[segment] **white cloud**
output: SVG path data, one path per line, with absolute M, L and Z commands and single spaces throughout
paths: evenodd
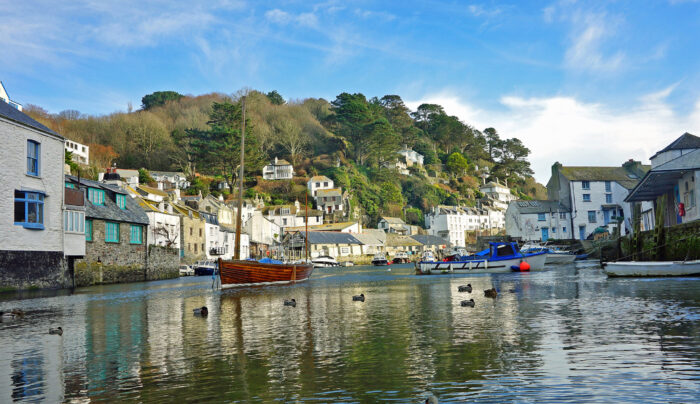
M 631 158 L 648 164 L 648 158 L 660 149 L 685 132 L 700 133 L 700 99 L 695 105 L 693 110 L 686 115 L 677 114 L 664 100 L 673 92 L 675 85 L 661 91 L 640 97 L 634 106 L 620 110 L 603 104 L 587 103 L 570 96 L 557 96 L 537 98 L 525 98 L 517 96 L 505 96 L 501 98 L 502 110 L 484 110 L 448 91 L 427 96 L 420 100 L 406 103 L 412 109 L 425 102 L 441 104 L 448 113 L 460 117 L 463 121 L 480 129 L 492 126 L 505 138 L 518 137 L 531 151 L 530 160 L 537 180 L 542 184 L 548 181 L 552 164 L 557 160 L 565 165 L 583 165 L 616 166 Z
M 576 70 L 586 70 L 612 72 L 621 68 L 625 61 L 625 54 L 620 51 L 605 55 L 602 45 L 614 36 L 617 23 L 603 14 L 582 13 L 574 15 L 572 20 L 573 30 L 570 36 L 571 42 L 565 54 L 565 63 L 567 67 Z
M 274 9 L 266 12 L 265 15 L 266 19 L 274 23 L 282 24 L 286 24 L 290 22 L 292 18 L 290 14 L 286 12 L 279 9 Z
M 501 13 L 503 11 L 499 8 L 487 8 L 482 5 L 478 4 L 472 4 L 467 7 L 469 13 L 476 17 L 482 17 L 480 16 L 489 17 L 493 17 Z
M 356 9 L 355 14 L 359 17 L 365 19 L 371 19 L 373 18 L 383 20 L 388 22 L 396 19 L 395 15 L 387 12 L 381 11 L 374 11 L 368 10 Z
M 281 25 L 285 25 L 293 22 L 299 25 L 314 28 L 318 26 L 318 19 L 316 15 L 312 13 L 302 13 L 298 15 L 294 15 L 285 11 L 277 9 L 266 11 L 265 16 L 268 21 Z

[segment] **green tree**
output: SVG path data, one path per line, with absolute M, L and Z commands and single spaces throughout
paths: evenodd
M 285 104 L 285 100 L 284 99 L 276 90 L 272 90 L 266 94 L 267 97 L 273 105 L 280 105 Z
M 453 152 L 448 158 L 446 164 L 448 170 L 452 173 L 456 175 L 464 175 L 469 168 L 469 164 L 466 158 L 461 154 L 457 152 Z
M 409 208 L 405 210 L 405 215 L 406 223 L 413 225 L 424 226 L 424 217 L 423 213 L 420 209 L 416 208 Z
M 142 110 L 149 110 L 155 106 L 159 106 L 163 105 L 169 101 L 182 99 L 183 95 L 178 93 L 174 91 L 159 91 L 144 96 L 142 99 Z
M 500 138 L 500 136 L 494 128 L 490 127 L 485 129 L 483 133 L 485 137 L 488 154 L 491 161 L 496 161 L 500 157 L 501 153 L 501 149 L 503 145 L 503 142 Z
M 140 168 L 138 171 L 139 177 L 139 183 L 142 184 L 148 184 L 154 182 L 154 180 L 150 175 L 149 171 L 148 170 L 144 168 Z

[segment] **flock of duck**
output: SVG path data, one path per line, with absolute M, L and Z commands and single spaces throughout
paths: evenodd
M 494 288 L 484 290 L 485 297 L 492 298 L 496 298 L 498 295 L 498 291 Z M 458 292 L 462 292 L 471 293 L 473 289 L 470 283 L 466 285 L 462 285 L 458 286 Z M 473 298 L 468 300 L 462 300 L 460 303 L 461 306 L 466 307 L 475 307 L 475 302 Z

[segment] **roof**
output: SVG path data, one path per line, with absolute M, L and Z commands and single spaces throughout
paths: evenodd
M 310 178 L 308 182 L 319 181 L 331 181 L 328 177 L 324 176 L 320 175 L 322 176 L 314 176 Z
M 349 233 L 337 232 L 323 232 L 309 231 L 309 244 L 363 244 L 353 235 Z M 304 231 L 299 232 L 302 236 L 306 233 Z
M 151 171 L 149 172 L 152 177 L 153 175 L 160 176 L 173 176 L 178 175 L 182 177 L 186 177 L 185 176 L 183 172 L 177 172 L 159 171 Z
M 359 233 L 361 234 L 353 234 L 353 236 L 363 244 L 366 245 L 383 245 L 384 241 L 383 240 L 378 238 L 373 234 L 363 233 Z M 381 232 L 385 234 L 383 231 Z
M 323 212 L 321 210 L 313 209 L 307 209 L 309 218 L 310 217 L 323 216 Z M 296 212 L 296 216 L 299 217 L 305 217 L 307 214 L 304 209 L 298 209 Z
M 451 245 L 448 241 L 440 237 L 432 235 L 414 235 L 410 236 L 419 243 L 426 246 L 447 245 Z
M 386 239 L 386 233 L 384 230 L 380 229 L 363 229 L 362 232 L 363 235 L 370 235 L 381 242 L 382 244 L 385 243 Z
M 691 134 L 686 132 L 663 149 L 659 151 L 651 157 L 652 159 L 659 154 L 667 151 L 674 150 L 691 149 L 700 148 L 700 137 Z
M 573 166 L 563 166 L 559 168 L 560 173 L 570 181 L 615 181 L 627 189 L 631 189 L 636 185 L 643 174 L 647 172 L 652 167 L 648 165 L 639 165 L 639 168 L 643 171 L 642 175 L 633 172 L 627 169 L 623 166 L 611 167 Z
M 0 102 L 0 116 L 10 120 L 24 125 L 32 128 L 58 137 L 63 138 L 63 136 L 55 132 L 44 125 L 35 120 L 23 112 L 15 108 L 9 104 L 4 102 Z
M 138 176 L 139 174 L 138 170 L 132 169 L 123 169 L 117 168 L 115 172 L 121 176 L 119 177 L 129 177 Z
M 672 191 L 678 180 L 688 171 L 700 170 L 700 148 L 680 156 L 650 170 L 637 185 L 628 195 L 625 199 L 626 202 L 636 202 L 656 199 L 656 197 L 665 193 Z
M 147 193 L 158 195 L 163 197 L 167 197 L 168 193 L 159 189 L 143 185 L 138 185 L 136 189 L 141 190 Z
M 173 210 L 173 211 L 185 216 L 189 216 L 191 212 L 192 217 L 198 219 L 199 217 L 199 212 L 191 208 L 184 205 L 176 204 L 172 204 Z
M 105 205 L 95 205 L 86 198 L 86 211 L 85 215 L 87 218 L 149 225 L 149 220 L 143 208 L 139 206 L 139 202 L 127 195 L 126 200 L 126 209 L 119 208 L 116 204 L 114 193 L 126 194 L 126 192 L 115 187 L 102 183 L 81 178 L 79 183 L 83 187 L 90 187 L 105 190 Z M 73 176 L 66 175 L 66 179 L 78 185 L 78 178 Z
M 347 228 L 357 224 L 356 222 L 344 222 L 340 223 L 330 223 L 318 225 L 309 225 L 309 231 L 341 231 Z M 295 227 L 288 227 L 286 231 L 304 230 L 306 226 L 297 226 Z
M 497 183 L 493 181 L 491 181 L 487 183 L 479 187 L 481 188 L 479 189 L 484 188 L 495 187 L 499 187 L 507 189 L 509 189 L 506 185 Z
M 421 246 L 422 244 L 414 239 L 410 236 L 405 236 L 391 233 L 387 234 L 387 238 L 386 243 L 387 246 Z
M 547 213 L 552 212 L 568 212 L 568 209 L 558 201 L 542 200 L 520 200 L 511 202 L 509 206 L 515 206 L 521 214 Z
M 324 189 L 316 191 L 317 193 L 317 197 L 322 196 L 342 196 L 342 190 L 339 188 L 332 188 L 330 189 Z
M 267 165 L 277 166 L 281 166 L 290 165 L 292 164 L 283 159 L 277 159 L 277 161 L 273 161 L 269 164 Z
M 405 223 L 402 219 L 395 217 L 382 217 L 382 220 L 385 220 L 387 223 L 392 224 L 398 224 L 405 225 Z

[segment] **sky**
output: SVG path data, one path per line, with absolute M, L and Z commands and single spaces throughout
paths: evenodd
M 503 138 L 519 137 L 532 151 L 530 158 L 538 182 L 547 183 L 551 164 L 617 166 L 631 158 L 647 163 L 651 155 L 687 131 L 700 136 L 700 0 L 624 1 L 410 1 L 278 1 L 216 0 L 179 2 L 168 0 L 74 0 L 70 2 L 0 0 L 0 77 L 13 101 L 38 105 L 54 113 L 71 108 L 94 116 L 127 110 L 129 103 L 138 109 L 142 95 L 169 89 L 185 94 L 233 93 L 243 88 L 280 92 L 286 99 L 324 98 L 330 101 L 342 92 L 360 92 L 369 97 L 397 93 L 412 110 L 424 102 L 436 103 L 478 130 L 494 126 Z

